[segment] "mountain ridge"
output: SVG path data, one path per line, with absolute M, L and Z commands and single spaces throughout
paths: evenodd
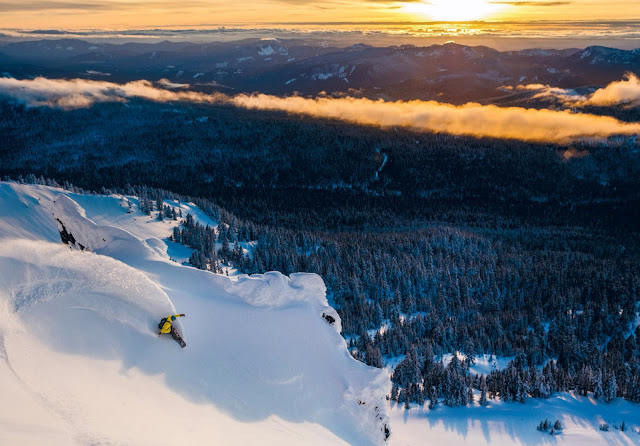
M 486 100 L 501 96 L 499 89 L 504 84 L 535 83 L 548 84 L 563 88 L 577 88 L 590 85 L 603 85 L 619 79 L 627 72 L 640 72 L 640 52 L 595 46 L 579 49 L 558 50 L 536 49 L 503 52 L 484 46 L 470 46 L 451 43 L 421 47 L 409 45 L 379 47 L 361 44 L 343 48 L 325 45 L 318 41 L 295 39 L 269 40 L 251 39 L 229 42 L 197 43 L 164 41 L 157 43 L 92 43 L 79 39 L 57 39 L 15 42 L 0 46 L 3 57 L 4 72 L 19 78 L 42 76 L 72 78 L 79 77 L 96 80 L 125 81 L 144 79 L 155 81 L 165 78 L 175 83 L 187 83 L 194 89 L 208 92 L 220 90 L 242 92 L 255 92 L 289 95 L 294 93 L 316 95 L 325 92 L 397 99 L 437 99 L 455 103 Z

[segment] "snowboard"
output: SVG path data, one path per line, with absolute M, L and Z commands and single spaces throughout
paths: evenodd
M 174 340 L 179 343 L 182 348 L 186 347 L 186 343 L 182 338 L 178 332 L 174 329 L 172 329 L 171 332 L 171 334 Z

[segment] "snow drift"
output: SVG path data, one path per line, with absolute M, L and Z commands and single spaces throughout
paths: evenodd
M 80 196 L 47 187 L 0 183 L 0 342 L 0 380 L 8 402 L 0 407 L 0 444 L 133 444 L 137 445 L 182 444 L 346 444 L 383 445 L 388 422 L 384 398 L 390 388 L 386 372 L 368 367 L 352 359 L 342 338 L 337 314 L 326 302 L 324 282 L 314 274 L 296 274 L 288 277 L 275 273 L 231 279 L 171 262 L 158 246 L 169 235 L 175 222 L 158 222 L 136 210 L 130 214 L 121 205 L 122 197 Z M 188 344 L 183 350 L 169 337 L 156 337 L 157 320 L 175 311 L 188 314 L 178 327 Z M 61 231 L 73 235 L 73 242 L 61 243 Z M 336 320 L 332 326 L 321 315 L 329 314 Z

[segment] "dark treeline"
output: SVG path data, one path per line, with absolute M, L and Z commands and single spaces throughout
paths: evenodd
M 640 155 L 632 138 L 614 145 L 599 143 L 565 146 L 415 133 L 404 129 L 385 130 L 286 114 L 187 104 L 159 104 L 141 101 L 98 104 L 88 109 L 68 111 L 26 107 L 0 100 L 0 174 L 15 176 L 30 173 L 72 182 L 78 186 L 93 190 L 139 184 L 174 191 L 186 195 L 209 198 L 238 215 L 259 224 L 299 229 L 367 231 L 423 227 L 426 222 L 443 222 L 455 226 L 517 227 L 524 222 L 531 225 L 578 225 L 636 231 L 640 228 Z
M 419 356 L 415 348 L 411 348 L 407 356 L 396 368 L 392 376 L 392 388 L 390 399 L 408 407 L 411 403 L 426 404 L 432 409 L 440 403 L 450 406 L 471 405 L 477 398 L 480 405 L 485 406 L 493 399 L 499 398 L 505 401 L 524 403 L 528 398 L 548 398 L 555 392 L 572 390 L 585 397 L 591 392 L 594 398 L 609 402 L 618 397 L 623 397 L 635 403 L 640 403 L 640 380 L 637 361 L 630 365 L 611 355 L 598 356 L 597 352 L 592 361 L 577 368 L 574 364 L 564 367 L 554 360 L 548 361 L 542 368 L 529 364 L 523 355 L 518 355 L 502 370 L 495 370 L 487 375 L 469 374 L 468 369 L 475 362 L 472 354 L 462 359 L 455 353 L 448 365 L 435 361 L 428 348 L 424 357 Z M 640 330 L 635 337 L 640 336 Z
M 593 392 L 615 381 L 617 395 L 636 401 L 640 333 L 636 332 L 640 279 L 640 254 L 637 235 L 640 222 L 640 152 L 631 140 L 610 145 L 581 143 L 566 147 L 413 133 L 405 130 L 382 130 L 280 114 L 178 104 L 151 104 L 134 100 L 129 104 L 107 104 L 70 112 L 0 103 L 0 174 L 14 176 L 35 173 L 97 191 L 107 188 L 137 195 L 148 212 L 159 212 L 156 204 L 164 198 L 185 199 L 183 193 L 221 224 L 216 228 L 203 227 L 188 218 L 172 237 L 195 249 L 190 264 L 222 273 L 221 264 L 232 264 L 247 274 L 275 270 L 287 273 L 302 271 L 319 273 L 327 284 L 330 302 L 338 309 L 353 356 L 377 367 L 388 357 L 408 355 L 393 375 L 398 400 L 420 402 L 434 398 L 462 405 L 471 388 L 512 400 L 570 389 Z M 457 351 L 469 358 L 483 353 L 520 358 L 511 368 L 482 378 L 469 376 L 465 365 L 441 365 L 432 358 Z M 240 247 L 246 241 L 257 241 L 248 257 Z M 162 209 L 163 218 L 175 218 L 170 209 Z
M 394 357 L 410 352 L 394 373 L 395 397 L 404 403 L 443 399 L 448 405 L 467 404 L 470 388 L 483 389 L 479 379 L 459 372 L 449 377 L 447 368 L 433 361 L 434 356 L 457 351 L 464 352 L 468 361 L 482 352 L 518 358 L 506 370 L 493 372 L 486 380 L 489 397 L 523 402 L 526 397 L 546 397 L 556 391 L 575 390 L 603 395 L 598 388 L 611 382 L 618 382 L 614 395 L 640 401 L 640 329 L 636 328 L 640 275 L 637 253 L 630 255 L 613 240 L 580 232 L 520 230 L 510 234 L 485 231 L 463 231 L 446 226 L 402 233 L 364 234 L 303 233 L 248 225 L 232 219 L 218 229 L 202 227 L 188 218 L 183 227 L 174 231 L 173 239 L 197 248 L 190 262 L 200 268 L 220 271 L 220 263 L 232 264 L 248 274 L 278 269 L 286 274 L 298 271 L 316 272 L 324 278 L 332 299 L 341 316 L 345 335 L 350 335 L 353 356 L 373 366 L 383 366 L 383 357 Z M 244 255 L 238 242 L 258 240 L 249 257 Z M 453 380 L 464 392 L 451 397 Z M 544 365 L 543 374 L 536 374 L 536 367 Z

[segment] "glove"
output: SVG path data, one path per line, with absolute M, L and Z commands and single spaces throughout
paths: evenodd
M 185 317 L 187 316 L 185 314 L 181 314 L 178 316 Z

